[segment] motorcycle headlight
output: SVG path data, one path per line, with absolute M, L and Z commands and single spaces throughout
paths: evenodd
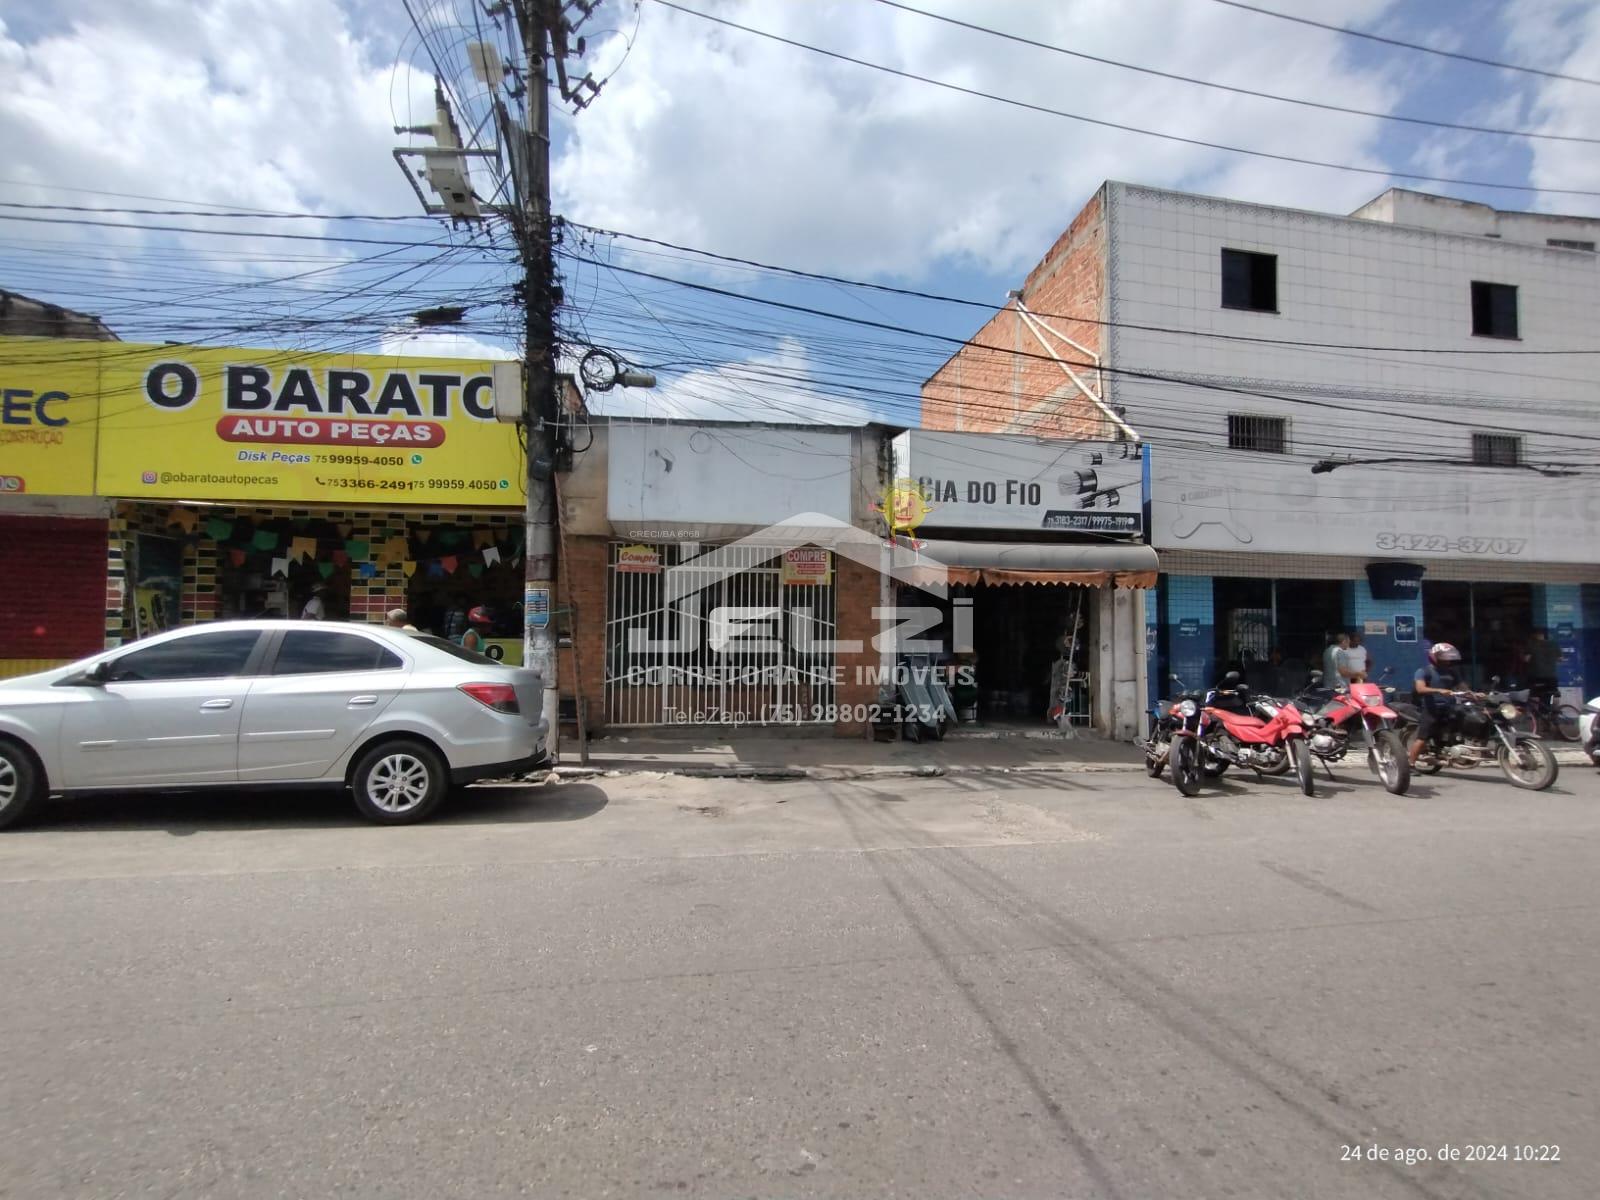
M 1192 700 L 1184 699 L 1176 707 L 1180 715 L 1184 717 L 1192 717 L 1197 711 L 1197 704 Z
M 1520 710 L 1517 705 L 1508 702 L 1500 705 L 1498 711 L 1500 716 L 1504 719 L 1508 721 L 1514 720 L 1520 716 Z

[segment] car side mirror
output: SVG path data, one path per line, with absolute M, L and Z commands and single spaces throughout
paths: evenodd
M 102 661 L 89 669 L 59 680 L 56 686 L 97 687 L 103 687 L 110 679 L 110 661 Z

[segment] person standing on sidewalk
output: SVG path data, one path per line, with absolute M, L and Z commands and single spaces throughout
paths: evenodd
M 1346 653 L 1350 643 L 1349 634 L 1339 631 L 1325 649 L 1323 657 L 1323 673 L 1322 686 L 1326 688 L 1338 688 L 1346 682 L 1344 671 L 1348 668 Z
M 1349 644 L 1345 652 L 1344 680 L 1346 684 L 1354 682 L 1365 682 L 1369 669 L 1368 651 L 1362 644 L 1362 635 L 1353 631 L 1349 636 Z

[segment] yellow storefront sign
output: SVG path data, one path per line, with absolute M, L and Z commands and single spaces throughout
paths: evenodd
M 44 403 L 46 418 L 71 417 L 70 433 L 87 426 L 92 483 L 76 490 L 111 497 L 383 505 L 522 506 L 522 456 L 514 427 L 494 420 L 491 364 L 485 361 L 6 338 L 0 362 L 5 388 L 30 393 L 15 400 L 17 419 L 37 414 L 41 391 L 70 397 Z M 69 404 L 84 403 L 80 418 Z
M 82 354 L 83 347 L 102 344 L 28 338 L 0 338 L 0 495 L 88 496 L 94 493 L 95 455 L 99 392 L 97 360 Z

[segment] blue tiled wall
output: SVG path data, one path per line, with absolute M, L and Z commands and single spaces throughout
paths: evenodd
M 1169 672 L 1179 676 L 1189 689 L 1204 689 L 1214 682 L 1214 595 L 1211 577 L 1167 576 L 1165 606 Z M 1162 686 L 1163 694 L 1171 694 L 1176 685 L 1164 679 Z
M 1586 584 L 1581 586 L 1583 621 L 1582 629 L 1584 693 L 1585 699 L 1600 692 L 1600 585 Z
M 1558 681 L 1561 687 L 1582 689 L 1585 684 L 1585 637 L 1586 617 L 1582 584 L 1543 584 L 1533 586 L 1533 623 L 1547 629 L 1551 640 L 1560 647 L 1561 655 Z
M 1351 629 L 1362 632 L 1363 642 L 1368 651 L 1370 679 L 1377 680 L 1387 667 L 1393 670 L 1386 682 L 1407 691 L 1415 673 L 1426 662 L 1426 644 L 1422 638 L 1422 602 L 1420 596 L 1405 600 L 1380 600 L 1373 598 L 1368 580 L 1362 579 L 1344 582 L 1344 620 Z M 1395 639 L 1397 618 L 1410 618 L 1410 630 L 1417 640 L 1408 642 Z M 1383 622 L 1386 630 L 1383 634 L 1364 632 L 1368 621 Z

